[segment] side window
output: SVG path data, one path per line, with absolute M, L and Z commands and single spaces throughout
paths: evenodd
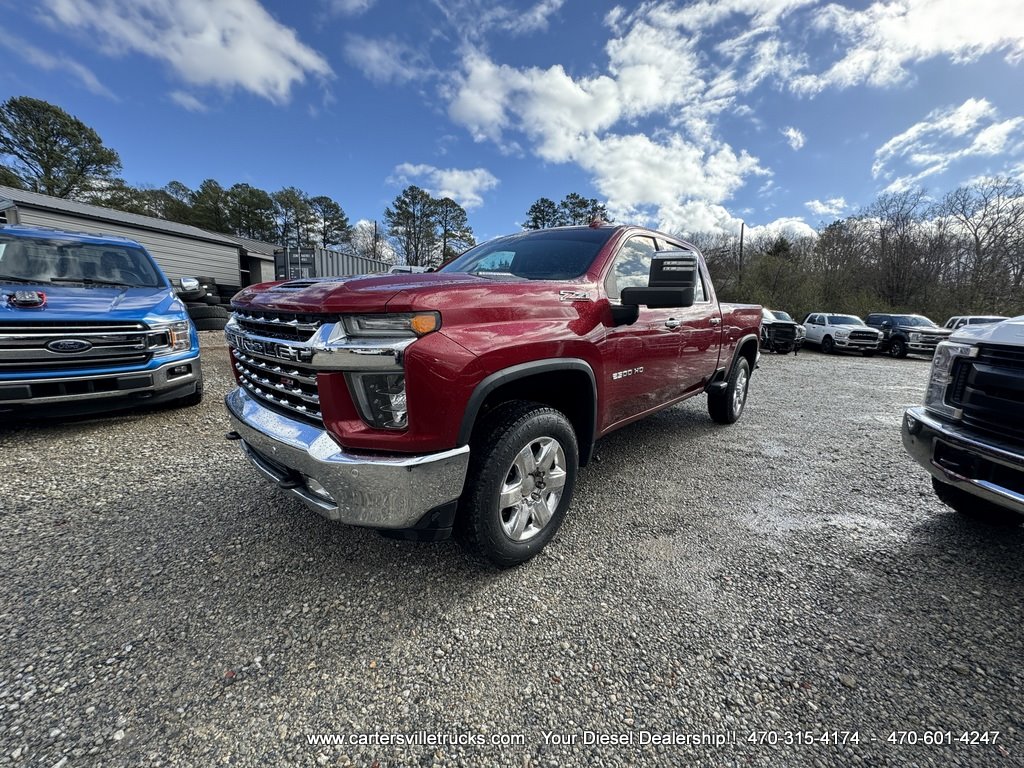
M 606 284 L 607 290 L 610 298 L 619 299 L 622 288 L 631 287 L 647 287 L 652 259 L 656 251 L 655 241 L 651 238 L 639 236 L 631 238 L 620 248 Z

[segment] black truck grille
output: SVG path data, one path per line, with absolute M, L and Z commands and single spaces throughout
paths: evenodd
M 7 373 L 56 373 L 77 368 L 100 368 L 147 363 L 152 357 L 151 343 L 166 343 L 167 339 L 154 334 L 142 323 L 36 321 L 15 323 L 0 323 L 0 371 Z
M 875 342 L 878 337 L 874 332 L 854 330 L 850 332 L 848 339 L 851 341 L 868 342 Z
M 785 324 L 783 325 L 772 325 L 768 327 L 769 338 L 773 341 L 778 342 L 793 342 L 796 338 L 796 326 Z
M 1019 441 L 1024 441 L 1024 351 L 1016 347 L 982 344 L 976 358 L 960 358 L 955 362 L 951 383 L 947 390 L 947 402 L 963 411 L 963 423 L 969 427 Z
M 337 315 L 271 312 L 252 310 L 244 311 L 235 311 L 234 317 L 240 328 L 259 336 L 294 341 L 308 341 L 323 324 L 341 321 Z
M 244 389 L 274 410 L 319 426 L 323 425 L 315 370 L 306 366 L 244 353 L 237 349 L 231 349 L 234 365 Z

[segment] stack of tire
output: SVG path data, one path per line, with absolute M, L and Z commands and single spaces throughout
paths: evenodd
M 220 284 L 212 277 L 197 277 L 199 288 L 193 291 L 185 291 L 178 287 L 177 294 L 185 302 L 189 315 L 196 326 L 197 330 L 223 330 L 230 314 L 230 301 L 232 296 L 241 290 L 241 286 L 236 285 Z

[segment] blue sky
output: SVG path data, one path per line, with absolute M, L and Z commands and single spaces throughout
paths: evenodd
M 934 197 L 983 175 L 1024 176 L 1024 17 L 1019 0 L 885 0 L 874 4 L 807 0 L 719 0 L 618 5 L 597 0 L 443 0 L 416 2 L 393 0 L 0 0 L 0 99 L 27 94 L 57 104 L 90 125 L 121 155 L 127 183 L 158 188 L 174 178 L 195 189 L 205 177 L 227 186 L 241 181 L 272 191 L 288 185 L 337 199 L 352 221 L 376 218 L 408 183 L 454 198 L 466 208 L 478 240 L 517 230 L 533 200 L 575 192 L 604 201 L 616 220 L 650 224 L 672 232 L 759 230 L 798 234 L 869 204 L 881 193 L 924 185 Z

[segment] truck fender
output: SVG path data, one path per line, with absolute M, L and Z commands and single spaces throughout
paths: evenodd
M 728 367 L 719 367 L 705 388 L 705 391 L 712 391 L 722 389 L 726 387 L 728 383 L 728 378 L 740 355 L 742 350 L 748 342 L 753 342 L 754 351 L 754 358 L 751 362 L 751 372 L 755 368 L 760 357 L 759 345 L 759 336 L 756 334 L 747 334 L 738 340 L 734 349 L 733 356 L 729 363 Z
M 579 372 L 585 374 L 590 386 L 590 407 L 581 422 L 574 422 L 579 446 L 581 467 L 586 464 L 593 452 L 597 422 L 597 404 L 598 400 L 596 378 L 591 367 L 585 360 L 574 358 L 560 358 L 532 361 L 515 365 L 492 373 L 485 378 L 476 386 L 467 403 L 458 435 L 458 446 L 469 444 L 481 408 L 490 394 L 499 388 L 515 381 L 547 373 Z

